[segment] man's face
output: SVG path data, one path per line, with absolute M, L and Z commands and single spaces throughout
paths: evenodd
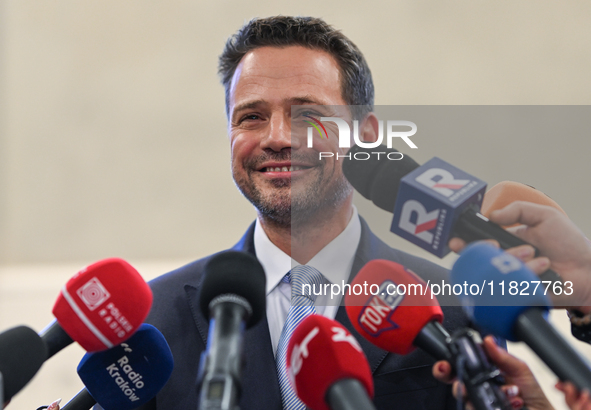
M 304 115 L 321 116 L 336 116 L 335 112 L 327 112 L 327 108 L 313 112 L 310 105 L 345 105 L 341 92 L 341 76 L 337 62 L 328 53 L 299 46 L 291 46 L 286 48 L 266 47 L 258 48 L 246 54 L 238 66 L 232 81 L 229 102 L 229 133 L 231 144 L 233 177 L 238 187 L 263 215 L 282 225 L 288 225 L 296 215 L 306 218 L 318 215 L 319 211 L 332 211 L 351 194 L 352 190 L 342 173 L 340 161 L 329 158 L 319 159 L 319 152 L 334 152 L 345 153 L 338 146 L 338 132 L 334 123 L 325 123 L 329 135 L 328 139 L 314 138 L 314 148 L 307 148 L 305 131 L 292 134 L 292 105 L 308 105 L 305 109 L 294 108 L 294 124 L 304 124 Z

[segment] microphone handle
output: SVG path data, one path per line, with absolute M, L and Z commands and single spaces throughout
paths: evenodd
M 580 390 L 585 389 L 591 391 L 591 369 L 585 361 L 555 329 L 555 328 L 548 323 L 544 316 L 544 310 L 534 307 L 532 307 L 519 316 L 515 325 L 514 331 L 518 339 L 526 343 L 562 381 L 570 381 Z
M 472 207 L 469 207 L 462 212 L 455 225 L 451 236 L 459 237 L 468 243 L 480 240 L 489 239 L 496 240 L 499 244 L 501 249 L 507 249 L 528 243 L 517 237 L 491 221 Z M 542 280 L 548 280 L 554 282 L 562 282 L 561 277 L 554 271 L 549 269 L 538 276 Z M 539 256 L 539 250 L 534 247 L 535 251 L 535 256 Z
M 72 343 L 73 343 L 73 339 L 66 333 L 55 319 L 53 322 L 44 329 L 43 329 L 39 335 L 45 343 L 47 347 L 48 355 L 46 360 L 50 358 L 58 352 Z
M 210 303 L 210 323 L 209 334 L 206 351 L 202 354 L 200 366 L 200 378 L 201 382 L 200 403 L 199 408 L 205 410 L 237 410 L 241 388 L 241 374 L 243 362 L 243 352 L 242 348 L 245 325 L 251 308 L 246 299 L 236 295 L 229 294 L 219 296 Z
M 455 364 L 447 340 L 450 336 L 446 329 L 437 321 L 432 321 L 423 327 L 413 342 L 416 347 L 420 348 L 431 355 L 437 360 L 446 360 L 453 366 L 455 372 Z
M 61 410 L 89 410 L 97 403 L 95 399 L 90 395 L 89 391 L 85 388 L 84 388 L 62 407 L 61 406 Z
M 335 382 L 328 390 L 325 398 L 331 410 L 375 410 L 375 407 L 362 384 L 357 379 L 346 378 Z

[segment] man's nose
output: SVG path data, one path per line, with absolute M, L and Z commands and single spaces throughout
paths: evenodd
M 262 142 L 262 149 L 268 148 L 279 153 L 282 149 L 288 148 L 299 149 L 301 141 L 298 137 L 292 134 L 291 119 L 284 116 L 275 115 L 270 119 L 268 128 L 267 129 L 267 134 Z

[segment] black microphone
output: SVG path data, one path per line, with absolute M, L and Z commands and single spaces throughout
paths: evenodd
M 200 409 L 205 410 L 221 409 L 226 410 L 235 410 L 240 397 L 241 387 L 241 376 L 243 364 L 243 340 L 245 328 L 249 328 L 256 324 L 265 313 L 266 279 L 263 268 L 257 259 L 248 253 L 232 251 L 227 251 L 216 255 L 207 263 L 200 293 L 200 306 L 204 316 L 210 318 L 210 324 L 206 351 L 202 353 L 199 372 L 200 396 Z
M 0 336 L 0 373 L 3 379 L 0 388 L 0 392 L 4 390 L 4 397 L 0 402 L 0 408 L 24 387 L 35 375 L 47 358 L 48 355 L 46 345 L 38 334 L 33 330 L 25 326 L 20 326 L 4 331 Z
M 344 160 L 343 172 L 348 180 L 359 193 L 379 207 L 394 214 L 391 231 L 441 258 L 450 252 L 447 244 L 452 237 L 458 237 L 469 243 L 479 240 L 490 239 L 496 240 L 504 250 L 527 243 L 491 221 L 479 212 L 486 186 L 484 182 L 466 173 L 438 158 L 434 158 L 421 166 L 406 154 L 399 160 L 389 160 L 386 154 L 399 151 L 384 146 L 368 149 L 355 145 L 350 150 L 352 159 L 359 153 L 365 153 L 364 160 Z M 544 280 L 560 281 L 560 275 L 549 269 L 539 276 Z M 537 257 L 540 252 L 534 247 Z

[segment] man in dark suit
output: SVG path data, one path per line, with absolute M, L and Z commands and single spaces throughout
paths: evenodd
M 341 116 L 348 121 L 360 119 L 359 134 L 364 141 L 375 141 L 378 134 L 378 120 L 372 112 L 374 91 L 371 74 L 362 54 L 350 40 L 320 19 L 306 18 L 275 17 L 250 21 L 229 40 L 220 59 L 220 72 L 225 89 L 233 175 L 236 185 L 257 210 L 258 218 L 234 248 L 255 254 L 262 262 L 267 274 L 267 316 L 245 334 L 245 359 L 240 406 L 242 410 L 283 409 L 275 362 L 278 332 L 284 324 L 289 302 L 281 290 L 290 284 L 279 279 L 290 269 L 274 268 L 291 264 L 314 264 L 321 254 L 328 271 L 333 263 L 343 262 L 348 271 L 339 273 L 349 282 L 367 261 L 378 258 L 393 260 L 413 270 L 424 278 L 438 282 L 447 275 L 444 269 L 431 263 L 390 248 L 373 235 L 352 204 L 353 190 L 343 174 L 337 156 L 319 159 L 319 151 L 346 155 L 347 149 L 338 146 L 337 129 L 328 127 L 326 138 L 315 139 L 313 149 L 306 146 L 305 137 L 294 132 L 295 123 L 322 116 Z M 174 355 L 175 367 L 171 378 L 152 404 L 159 409 L 192 409 L 198 404 L 197 377 L 200 355 L 205 350 L 208 331 L 208 321 L 199 311 L 199 292 L 204 266 L 209 258 L 204 258 L 156 279 L 150 283 L 154 294 L 154 304 L 147 321 L 160 329 L 168 341 Z M 393 355 L 373 346 L 355 332 L 342 306 L 319 308 L 319 312 L 344 324 L 357 338 L 367 357 L 374 376 L 376 406 L 380 409 L 451 409 L 455 402 L 448 386 L 438 382 L 431 375 L 432 358 L 418 350 L 406 356 Z M 444 308 L 446 319 L 443 325 L 451 331 L 468 324 L 459 307 Z M 343 113 L 336 106 L 357 106 Z M 331 276 L 322 271 L 326 282 L 331 282 Z M 337 242 L 346 244 L 344 248 L 334 247 Z M 297 105 L 307 107 L 299 111 Z

